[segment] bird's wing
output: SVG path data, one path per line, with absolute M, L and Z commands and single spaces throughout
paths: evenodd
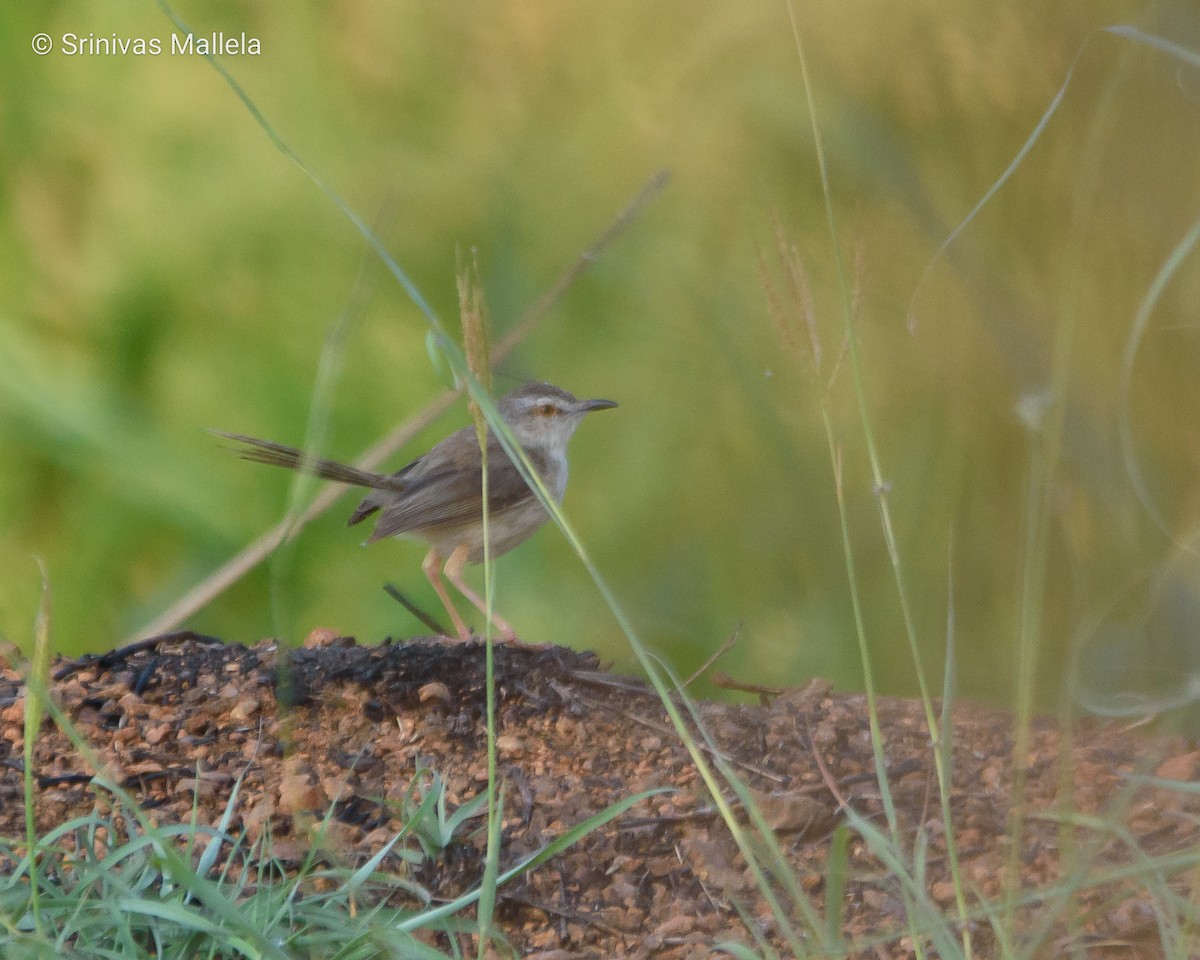
M 356 525 L 407 492 L 409 485 L 408 477 L 421 461 L 417 459 L 388 477 L 389 483 L 388 487 L 377 487 L 361 501 L 347 521 L 348 526 Z
M 465 454 L 459 462 L 447 465 L 428 455 L 413 464 L 406 475 L 404 492 L 396 495 L 381 491 L 364 500 L 382 511 L 369 541 L 434 527 L 449 526 L 478 522 L 482 517 L 482 475 L 478 447 L 473 447 L 473 456 Z M 489 438 L 489 510 L 496 514 L 531 501 L 535 496 L 508 459 L 502 448 L 494 438 Z M 544 470 L 539 457 L 532 455 L 531 460 L 539 471 Z

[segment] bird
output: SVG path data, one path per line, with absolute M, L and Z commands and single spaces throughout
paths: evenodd
M 217 431 L 218 435 L 242 445 L 236 451 L 246 460 L 314 474 L 324 479 L 371 490 L 348 518 L 349 527 L 375 516 L 375 526 L 366 543 L 393 537 L 424 540 L 430 547 L 421 566 L 450 617 L 459 640 L 468 640 L 472 635 L 448 594 L 439 572 L 486 617 L 489 613 L 484 602 L 462 579 L 463 566 L 484 561 L 482 458 L 476 428 L 470 425 L 452 434 L 393 474 L 372 473 L 331 459 L 311 457 L 300 449 L 246 435 Z M 512 390 L 497 400 L 497 409 L 556 504 L 562 502 L 568 478 L 567 444 L 584 416 L 590 412 L 618 407 L 614 400 L 577 398 L 567 391 L 544 381 L 533 381 Z M 546 510 L 489 427 L 487 438 L 489 554 L 494 559 L 524 542 L 550 518 Z M 504 640 L 517 641 L 516 631 L 493 610 L 490 619 Z

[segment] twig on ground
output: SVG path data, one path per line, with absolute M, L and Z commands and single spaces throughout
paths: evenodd
M 449 636 L 447 629 L 433 617 L 414 603 L 393 584 L 389 583 L 383 585 L 384 591 L 401 605 L 433 632 L 440 636 Z
M 709 670 L 715 662 L 736 645 L 740 637 L 744 623 L 739 621 L 730 635 L 722 644 L 688 679 L 683 682 L 682 686 L 685 690 L 697 679 Z

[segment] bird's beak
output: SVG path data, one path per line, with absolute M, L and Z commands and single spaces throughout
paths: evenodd
M 584 413 L 603 409 L 616 408 L 618 405 L 616 401 L 605 399 L 591 399 L 580 402 L 579 407 L 580 412 Z

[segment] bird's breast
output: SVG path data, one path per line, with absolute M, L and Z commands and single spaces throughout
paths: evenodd
M 542 479 L 548 491 L 556 502 L 561 502 L 565 494 L 568 476 L 568 465 L 565 455 L 549 456 L 544 458 L 544 468 L 542 472 Z

